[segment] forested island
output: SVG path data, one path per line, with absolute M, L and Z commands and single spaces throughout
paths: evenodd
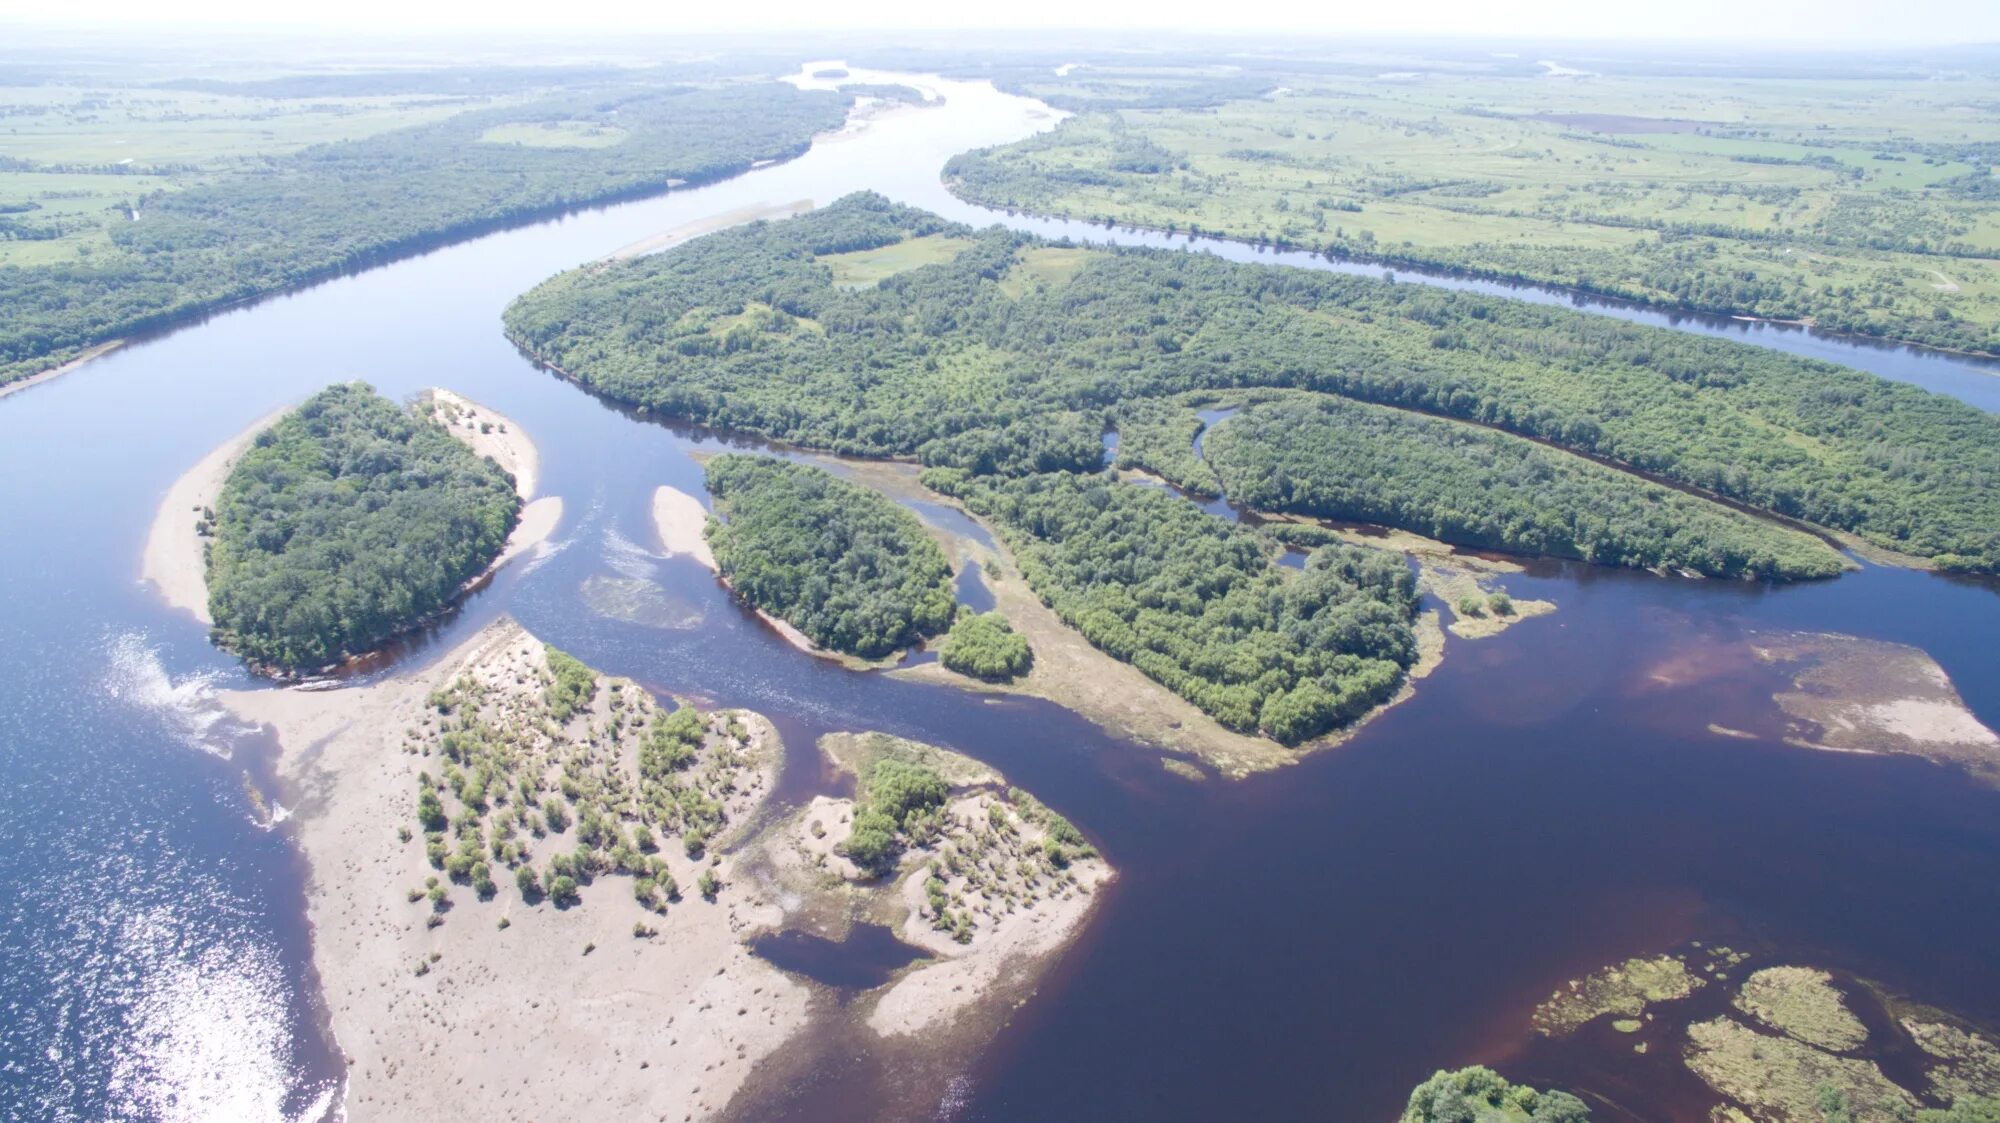
M 766 457 L 730 454 L 710 459 L 705 480 L 722 518 L 710 520 L 706 533 L 718 570 L 736 593 L 752 606 L 788 622 L 819 646 L 865 658 L 882 657 L 944 631 L 953 623 L 955 606 L 949 562 L 916 517 L 881 495 L 814 466 Z
M 1727 77 L 1700 62 L 1649 60 L 1624 72 L 1578 74 L 1560 82 L 1513 56 L 1445 59 L 1416 50 L 1370 70 L 1307 57 L 1257 59 L 1226 77 L 1142 58 L 1106 59 L 1071 77 L 1025 67 L 1004 76 L 1012 88 L 1078 113 L 1055 130 L 953 158 L 946 172 L 956 194 L 992 207 L 1208 235 L 1360 259 L 1549 284 L 1672 308 L 1782 320 L 1960 350 L 2000 353 L 2000 197 L 1992 171 L 1996 136 L 1979 115 L 1995 88 L 1990 74 L 1941 86 L 1929 70 L 1845 56 L 1804 83 L 1776 60 L 1738 60 Z
M 1527 440 L 1465 423 L 1306 392 L 1286 392 L 1226 418 L 1204 430 L 1201 464 L 1210 468 L 1230 499 L 1257 509 L 1397 527 L 1455 544 L 1637 568 L 1688 571 L 1714 577 L 1788 580 L 1837 576 L 1848 563 L 1820 539 Z M 1172 481 L 1185 459 L 1172 454 L 1151 458 L 1145 443 L 1122 439 L 1119 457 L 1147 463 Z M 1182 426 L 1164 426 L 1175 437 Z
M 215 637 L 221 645 L 260 666 L 287 673 L 312 670 L 369 650 L 449 605 L 466 584 L 498 558 L 522 506 L 513 479 L 492 460 L 479 455 L 428 416 L 413 415 L 359 382 L 332 386 L 318 393 L 259 434 L 230 471 L 208 522 L 207 583 Z
M 1234 264 L 1207 255 L 1066 247 L 999 230 L 981 233 L 863 194 L 797 219 L 724 232 L 661 256 L 557 276 L 507 309 L 507 332 L 517 343 L 604 396 L 714 427 L 746 430 L 853 455 L 906 456 L 993 472 L 1092 467 L 1085 433 L 1131 402 L 1199 389 L 1303 389 L 1476 423 L 1863 538 L 1945 569 L 2000 572 L 2000 420 L 1944 396 L 1838 366 L 1562 309 L 1318 272 Z M 908 265 L 873 284 L 835 285 L 833 272 L 892 253 Z
M 770 81 L 708 88 L 615 81 L 607 70 L 592 87 L 464 112 L 363 138 L 315 145 L 171 190 L 164 186 L 180 165 L 107 167 L 151 188 L 120 201 L 115 218 L 88 216 L 105 227 L 107 244 L 0 267 L 0 304 L 10 311 L 0 330 L 0 385 L 57 365 L 93 345 L 168 325 L 197 314 L 453 239 L 586 204 L 629 198 L 747 171 L 755 162 L 803 153 L 814 135 L 840 125 L 853 96 Z M 25 162 L 5 170 L 27 176 L 73 170 Z

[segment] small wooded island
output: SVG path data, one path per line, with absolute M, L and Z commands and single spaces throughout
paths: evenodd
M 954 605 L 950 565 L 917 518 L 885 497 L 814 466 L 759 456 L 723 455 L 708 462 L 705 481 L 723 518 L 710 520 L 705 533 L 720 574 L 742 600 L 789 623 L 819 646 L 865 658 L 880 658 L 944 631 L 953 621 Z
M 259 434 L 231 469 L 209 520 L 205 566 L 216 642 L 259 666 L 286 673 L 314 670 L 369 650 L 444 608 L 500 555 L 522 509 L 514 478 L 491 459 L 480 455 L 438 421 L 399 407 L 362 382 L 327 387 Z

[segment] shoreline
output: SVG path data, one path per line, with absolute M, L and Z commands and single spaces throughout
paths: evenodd
M 999 214 L 1013 214 L 1032 218 L 1099 226 L 1107 217 L 1119 228 L 1170 237 L 1188 237 L 1190 245 L 1200 240 L 1213 240 L 1282 253 L 1297 253 L 1340 263 L 1380 267 L 1389 272 L 1402 271 L 1441 281 L 1477 281 L 1538 290 L 1553 296 L 1599 302 L 1611 307 L 1666 316 L 1703 316 L 1719 320 L 1797 328 L 1811 335 L 1854 346 L 1882 348 L 1905 347 L 1920 353 L 1990 362 L 2000 359 L 2000 352 L 1981 352 L 1925 343 L 1889 335 L 1878 335 L 1825 328 L 1810 320 L 1788 320 L 1648 301 L 1617 293 L 1535 279 L 1519 274 L 1439 265 L 1414 259 L 1336 252 L 1332 254 L 1303 243 L 1269 242 L 1204 230 L 1200 235 L 1102 215 L 1098 219 L 1005 205 L 959 191 L 956 179 L 940 174 L 940 183 L 957 200 Z M 1747 339 L 1735 342 L 1778 350 Z M 1648 325 L 1679 332 L 1687 329 L 1663 325 Z M 1818 359 L 1841 367 L 1850 365 L 1833 360 Z M 2000 366 L 1986 372 L 2000 378 Z
M 82 367 L 123 347 L 127 340 L 114 339 L 85 348 L 75 357 L 59 365 L 13 381 L 0 386 L 0 399 L 52 380 Z
M 249 448 L 255 438 L 295 407 L 289 404 L 263 416 L 209 452 L 170 485 L 159 503 L 142 550 L 140 580 L 153 586 L 157 595 L 170 607 L 190 613 L 202 626 L 212 626 L 206 577 L 205 539 L 197 533 L 197 512 L 213 509 L 238 458 Z

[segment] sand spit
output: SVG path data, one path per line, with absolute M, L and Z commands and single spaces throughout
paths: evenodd
M 206 557 L 203 539 L 197 530 L 204 511 L 212 509 L 235 462 L 261 432 L 272 425 L 291 407 L 287 406 L 259 419 L 202 458 L 167 489 L 151 525 L 141 556 L 141 580 L 152 584 L 160 597 L 171 607 L 189 612 L 204 626 L 212 626 L 205 576 Z
M 1772 698 L 1790 719 L 1785 740 L 1808 747 L 1845 751 L 1902 753 L 1962 767 L 1989 783 L 2000 784 L 2000 738 L 1969 710 L 1945 671 L 1925 652 L 1914 647 L 1834 633 L 1768 632 L 1751 636 L 1752 650 L 1759 660 L 1785 668 L 1795 687 Z
M 522 428 L 503 415 L 449 390 L 433 387 L 417 397 L 418 409 L 446 428 L 451 434 L 480 455 L 488 457 L 513 476 L 517 492 L 525 502 L 535 498 L 539 480 L 539 455 L 537 447 Z
M 608 262 L 617 261 L 660 251 L 704 235 L 757 220 L 790 218 L 811 211 L 815 205 L 811 199 L 801 199 L 783 204 L 753 204 L 687 223 L 623 246 L 601 260 Z
M 697 497 L 663 484 L 654 493 L 652 509 L 655 526 L 663 547 L 669 555 L 691 557 L 711 571 L 717 571 L 718 567 L 704 534 L 708 513 Z
M 443 725 L 429 694 L 470 676 L 491 697 L 539 702 L 546 659 L 542 645 L 510 620 L 492 624 L 429 669 L 375 685 L 331 691 L 277 689 L 232 693 L 225 699 L 242 718 L 274 727 L 282 744 L 281 775 L 297 789 L 297 839 L 313 870 L 308 899 L 318 968 L 337 1039 L 349 1060 L 347 1110 L 351 1119 L 481 1118 L 537 1121 L 573 1117 L 582 1107 L 624 1118 L 702 1119 L 722 1111 L 753 1068 L 807 1023 L 810 991 L 744 949 L 746 935 L 777 920 L 778 912 L 735 890 L 735 861 L 724 855 L 715 867 L 725 886 L 713 903 L 695 893 L 698 862 L 683 856 L 678 841 L 661 849 L 686 894 L 659 914 L 639 905 L 628 876 L 599 876 L 573 908 L 525 901 L 507 873 L 491 901 L 447 880 L 428 862 L 422 834 L 406 842 L 398 830 L 417 827 L 418 774 L 443 768 L 440 758 L 407 750 Z M 731 806 L 733 822 L 749 822 L 773 784 L 782 752 L 767 722 L 738 713 L 757 772 Z M 595 729 L 590 744 L 602 746 L 612 692 L 600 685 L 590 711 L 575 720 Z M 449 887 L 451 902 L 435 927 L 431 901 L 408 899 L 432 876 Z

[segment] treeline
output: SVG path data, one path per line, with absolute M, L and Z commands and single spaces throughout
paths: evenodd
M 258 664 L 285 671 L 311 670 L 372 649 L 450 604 L 465 584 L 498 557 L 521 507 L 510 476 L 431 421 L 418 419 L 359 382 L 324 389 L 261 434 L 231 470 L 214 510 L 212 541 L 207 548 L 207 583 L 217 642 Z
M 815 134 L 842 122 L 849 97 L 764 82 L 712 89 L 626 87 L 590 93 L 568 93 L 522 106 L 467 112 L 438 123 L 307 149 L 211 184 L 143 198 L 138 221 L 110 225 L 112 247 L 87 259 L 45 265 L 0 267 L 0 383 L 50 367 L 96 343 L 169 325 L 217 308 L 450 240 L 573 207 L 660 192 L 673 180 L 696 182 L 741 173 L 757 160 L 798 154 Z M 562 148 L 482 141 L 489 128 L 563 121 L 613 126 L 627 134 L 621 143 L 603 148 Z
M 1637 568 L 1689 570 L 1712 577 L 1788 580 L 1837 576 L 1846 564 L 1837 552 L 1816 538 L 1523 439 L 1461 423 L 1321 395 L 1289 394 L 1250 406 L 1207 430 L 1202 450 L 1233 501 L 1261 510 L 1358 521 L 1408 529 L 1446 542 Z
M 956 607 L 949 563 L 916 517 L 874 491 L 840 479 L 817 467 L 772 458 L 734 454 L 715 457 L 707 465 L 707 485 L 724 520 L 711 520 L 706 532 L 720 571 L 746 603 L 788 621 L 820 646 L 869 658 L 884 656 L 950 627 Z
M 1107 475 L 1064 473 L 1011 478 L 971 476 L 958 469 L 927 469 L 923 481 L 997 523 L 1031 588 L 1067 623 L 1103 651 L 1134 666 L 1231 728 L 1295 745 L 1350 722 L 1391 697 L 1416 657 L 1414 574 L 1399 555 L 1344 545 L 1329 545 L 1313 553 L 1303 572 L 1287 578 L 1272 563 L 1272 547 L 1255 532 L 1220 519 L 1163 490 L 1122 483 Z
M 1523 302 L 1313 271 L 1234 264 L 1205 254 L 1095 249 L 1074 277 L 1053 285 L 1003 286 L 1035 239 L 992 229 L 951 262 L 910 270 L 863 289 L 838 289 L 816 255 L 878 246 L 930 232 L 975 233 L 867 194 L 796 219 L 719 233 L 661 255 L 559 276 L 518 300 L 505 314 L 510 337 L 603 395 L 713 427 L 752 431 L 845 453 L 903 457 L 971 430 L 1033 433 L 1029 418 L 1130 408 L 1132 402 L 1200 389 L 1301 388 L 1481 423 L 1860 536 L 1951 569 L 2000 572 L 2000 420 L 1955 400 L 1860 372 L 1745 345 Z M 774 312 L 714 354 L 693 345 L 715 314 L 738 315 L 754 304 Z

